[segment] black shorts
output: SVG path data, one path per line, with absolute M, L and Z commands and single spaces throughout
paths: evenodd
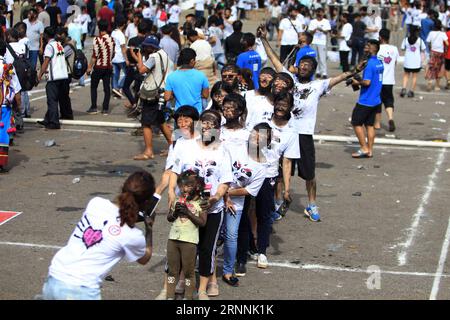
M 315 179 L 315 149 L 313 137 L 312 135 L 299 134 L 299 139 L 300 153 L 301 159 L 293 159 L 292 163 L 292 167 L 291 176 L 295 175 L 295 167 L 298 166 L 298 176 L 307 181 Z
M 450 71 L 450 59 L 445 59 L 445 69 L 446 71 Z
M 165 122 L 163 110 L 159 110 L 158 100 L 152 101 L 148 101 L 144 100 L 142 103 L 142 107 L 141 124 L 148 127 L 153 126 L 159 126 Z
M 381 106 L 382 105 L 378 105 L 373 107 L 364 106 L 357 103 L 354 109 L 353 110 L 352 116 L 351 123 L 353 126 L 362 126 L 364 125 L 369 126 L 373 126 L 375 121 L 375 118 L 377 111 Z
M 393 89 L 393 85 L 382 85 L 381 96 L 381 100 L 384 105 L 385 108 L 390 107 L 394 108 L 394 102 Z M 381 103 L 378 108 L 377 113 L 381 113 Z
M 421 70 L 421 68 L 409 69 L 411 68 L 404 68 L 404 72 L 409 73 L 419 73 Z

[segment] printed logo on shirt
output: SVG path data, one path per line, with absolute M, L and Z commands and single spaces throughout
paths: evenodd
M 92 227 L 90 222 L 86 216 L 83 216 L 82 218 L 77 225 L 78 230 L 81 231 L 81 234 L 74 234 L 74 237 L 81 239 L 85 245 L 87 249 L 88 249 L 95 245 L 99 243 L 103 240 L 103 236 L 102 231 L 101 229 L 95 229 Z M 103 226 L 107 225 L 107 221 L 103 221 Z M 83 222 L 83 218 L 85 222 L 84 224 Z
M 121 230 L 120 226 L 116 225 L 111 225 L 113 226 L 110 226 L 108 230 L 111 235 L 116 236 L 120 235 L 121 231 Z
M 383 61 L 385 62 L 383 63 L 389 64 L 390 64 L 390 63 L 392 60 L 393 59 L 389 56 L 385 57 L 384 57 Z
M 232 166 L 233 175 L 236 183 L 240 182 L 243 185 L 245 185 L 245 182 L 252 177 L 252 170 L 245 165 L 240 163 L 239 161 L 235 161 Z
M 417 48 L 415 46 L 411 46 L 410 49 L 412 52 L 415 52 Z

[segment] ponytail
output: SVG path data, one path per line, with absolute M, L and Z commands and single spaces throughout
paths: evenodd
M 119 207 L 120 219 L 120 226 L 122 226 L 126 223 L 129 227 L 133 228 L 137 220 L 139 211 L 145 211 L 148 203 L 155 191 L 155 183 L 151 174 L 145 171 L 137 171 L 128 177 L 123 186 L 121 194 L 119 195 L 117 199 Z

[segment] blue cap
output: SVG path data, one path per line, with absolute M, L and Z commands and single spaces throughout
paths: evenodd
M 142 42 L 141 46 L 151 46 L 155 48 L 160 49 L 159 44 L 159 40 L 156 36 L 152 35 L 150 35 Z

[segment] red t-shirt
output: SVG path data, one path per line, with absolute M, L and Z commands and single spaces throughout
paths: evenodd
M 104 6 L 99 10 L 98 15 L 99 20 L 104 20 L 108 21 L 108 33 L 111 33 L 112 29 L 112 18 L 115 16 L 114 11 L 113 11 L 106 6 Z
M 450 60 L 450 46 L 447 46 L 446 48 L 445 55 L 445 59 Z M 450 30 L 446 32 L 446 34 L 449 40 L 450 38 Z

